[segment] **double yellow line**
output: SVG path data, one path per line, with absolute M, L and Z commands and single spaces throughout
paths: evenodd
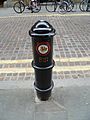
M 85 65 L 81 66 L 83 65 L 78 66 L 74 65 L 76 66 L 58 66 L 56 65 L 53 69 L 53 71 L 59 72 L 66 71 L 78 71 L 85 70 L 83 71 L 88 70 L 90 70 L 90 65 L 86 65 L 88 64 Z M 22 68 L 2 68 L 0 69 L 0 73 L 33 73 L 33 68 L 31 67 L 29 68 L 26 67 Z M 55 61 L 57 62 L 57 61 L 62 63 L 63 62 L 67 62 L 65 63 L 72 62 L 90 62 L 90 57 L 84 57 L 80 58 L 54 58 Z M 0 60 L 0 64 L 18 64 L 31 63 L 32 59 L 27 59 L 23 60 Z

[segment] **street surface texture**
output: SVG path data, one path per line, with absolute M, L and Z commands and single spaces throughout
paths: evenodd
M 85 12 L 83 13 L 79 11 L 65 14 L 64 15 L 56 13 L 50 13 L 43 11 L 37 14 L 32 14 L 26 11 L 22 14 L 16 14 L 11 8 L 5 9 L 1 8 L 0 11 L 0 120 L 57 120 L 90 120 L 90 12 Z M 29 31 L 34 23 L 39 20 L 45 20 L 49 22 L 56 30 L 56 34 L 53 40 L 53 58 L 55 61 L 55 66 L 53 69 L 53 76 L 52 78 L 54 82 L 54 88 L 52 92 L 52 97 L 48 101 L 42 102 L 37 99 L 34 90 L 33 83 L 35 79 L 34 72 L 33 68 L 31 66 L 31 62 L 33 58 L 32 49 L 32 40 L 29 35 Z
M 90 14 L 88 13 L 74 13 L 70 14 L 68 13 L 64 15 L 51 13 L 31 14 L 29 16 L 28 12 L 27 14 L 24 13 L 19 15 L 14 13 L 12 10 L 12 14 L 8 14 L 5 16 L 1 16 L 0 19 L 0 69 L 0 81 L 5 80 L 3 81 L 10 80 L 29 80 L 33 79 L 33 75 L 34 73 L 31 66 L 31 62 L 33 58 L 32 53 L 32 47 L 31 43 L 32 41 L 30 36 L 29 35 L 29 31 L 34 23 L 41 19 L 44 20 L 48 21 L 56 30 L 56 36 L 55 36 L 53 41 L 55 42 L 53 44 L 54 48 L 53 57 L 55 61 L 55 66 L 53 70 L 53 79 L 63 79 L 72 78 L 76 79 L 81 78 L 90 78 L 90 27 L 90 23 L 89 18 L 90 20 Z M 10 7 L 9 9 L 9 13 L 11 11 Z
M 88 86 L 83 85 L 77 86 L 75 84 L 71 86 L 66 86 L 60 87 L 60 86 L 54 89 L 52 93 L 52 97 L 50 100 L 46 101 L 42 101 L 42 102 L 34 98 L 36 98 L 34 91 L 32 90 L 34 89 L 14 89 L 0 90 L 0 120 L 21 120 L 59 120 L 88 120 L 90 119 L 90 82 L 86 80 L 89 84 Z

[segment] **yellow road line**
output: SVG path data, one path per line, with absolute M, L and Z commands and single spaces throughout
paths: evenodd
M 90 57 L 82 57 L 80 58 L 54 58 L 55 61 L 66 62 L 81 62 L 90 61 Z M 0 60 L 0 64 L 16 64 L 27 63 L 31 63 L 32 59 L 23 59 L 21 60 Z
M 56 67 L 55 66 L 54 71 L 58 72 L 65 71 L 83 71 L 90 70 L 90 65 L 85 65 L 87 66 L 64 66 L 60 67 L 62 66 L 58 67 Z
M 45 13 L 33 14 L 35 13 L 28 15 L 24 14 L 26 15 L 19 14 L 21 15 L 9 16 L 4 16 L 0 17 L 0 19 L 3 18 L 11 18 L 24 17 L 29 17 L 42 16 L 52 16 L 50 17 L 57 16 L 90 16 L 90 13 L 76 13 L 78 14 L 74 13 L 72 13 L 68 14 L 70 13 L 64 14 L 59 14 Z
M 90 57 L 82 57 L 80 58 L 62 58 L 61 57 L 60 62 L 81 62 L 90 61 Z
M 32 59 L 24 59 L 22 60 L 0 60 L 0 64 L 14 64 L 27 63 L 31 63 Z
M 55 66 L 53 69 L 53 71 L 57 72 L 61 72 L 64 71 L 62 72 L 69 71 L 84 71 L 82 70 L 86 71 L 84 70 L 90 70 L 90 65 L 86 66 L 88 65 L 84 66 Z M 1 68 L 0 71 L 0 73 L 34 73 L 34 69 L 32 68 Z
M 33 68 L 1 68 L 0 71 L 0 73 L 33 73 Z

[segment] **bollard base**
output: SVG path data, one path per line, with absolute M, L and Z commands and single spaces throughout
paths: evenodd
M 51 89 L 50 91 L 44 92 L 37 91 L 37 96 L 41 101 L 45 101 L 49 99 L 51 96 Z
M 42 90 L 36 87 L 35 82 L 34 84 L 34 88 L 35 86 L 37 96 L 41 101 L 45 101 L 49 99 L 51 96 L 51 92 L 53 88 L 54 84 L 52 80 L 52 82 L 51 87 L 45 90 Z

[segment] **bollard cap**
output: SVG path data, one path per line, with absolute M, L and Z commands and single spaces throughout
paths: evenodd
M 49 22 L 42 20 L 37 21 L 35 24 L 34 24 L 29 32 L 29 35 L 32 36 L 54 36 L 56 34 L 55 31 L 55 30 L 52 25 L 48 23 Z

